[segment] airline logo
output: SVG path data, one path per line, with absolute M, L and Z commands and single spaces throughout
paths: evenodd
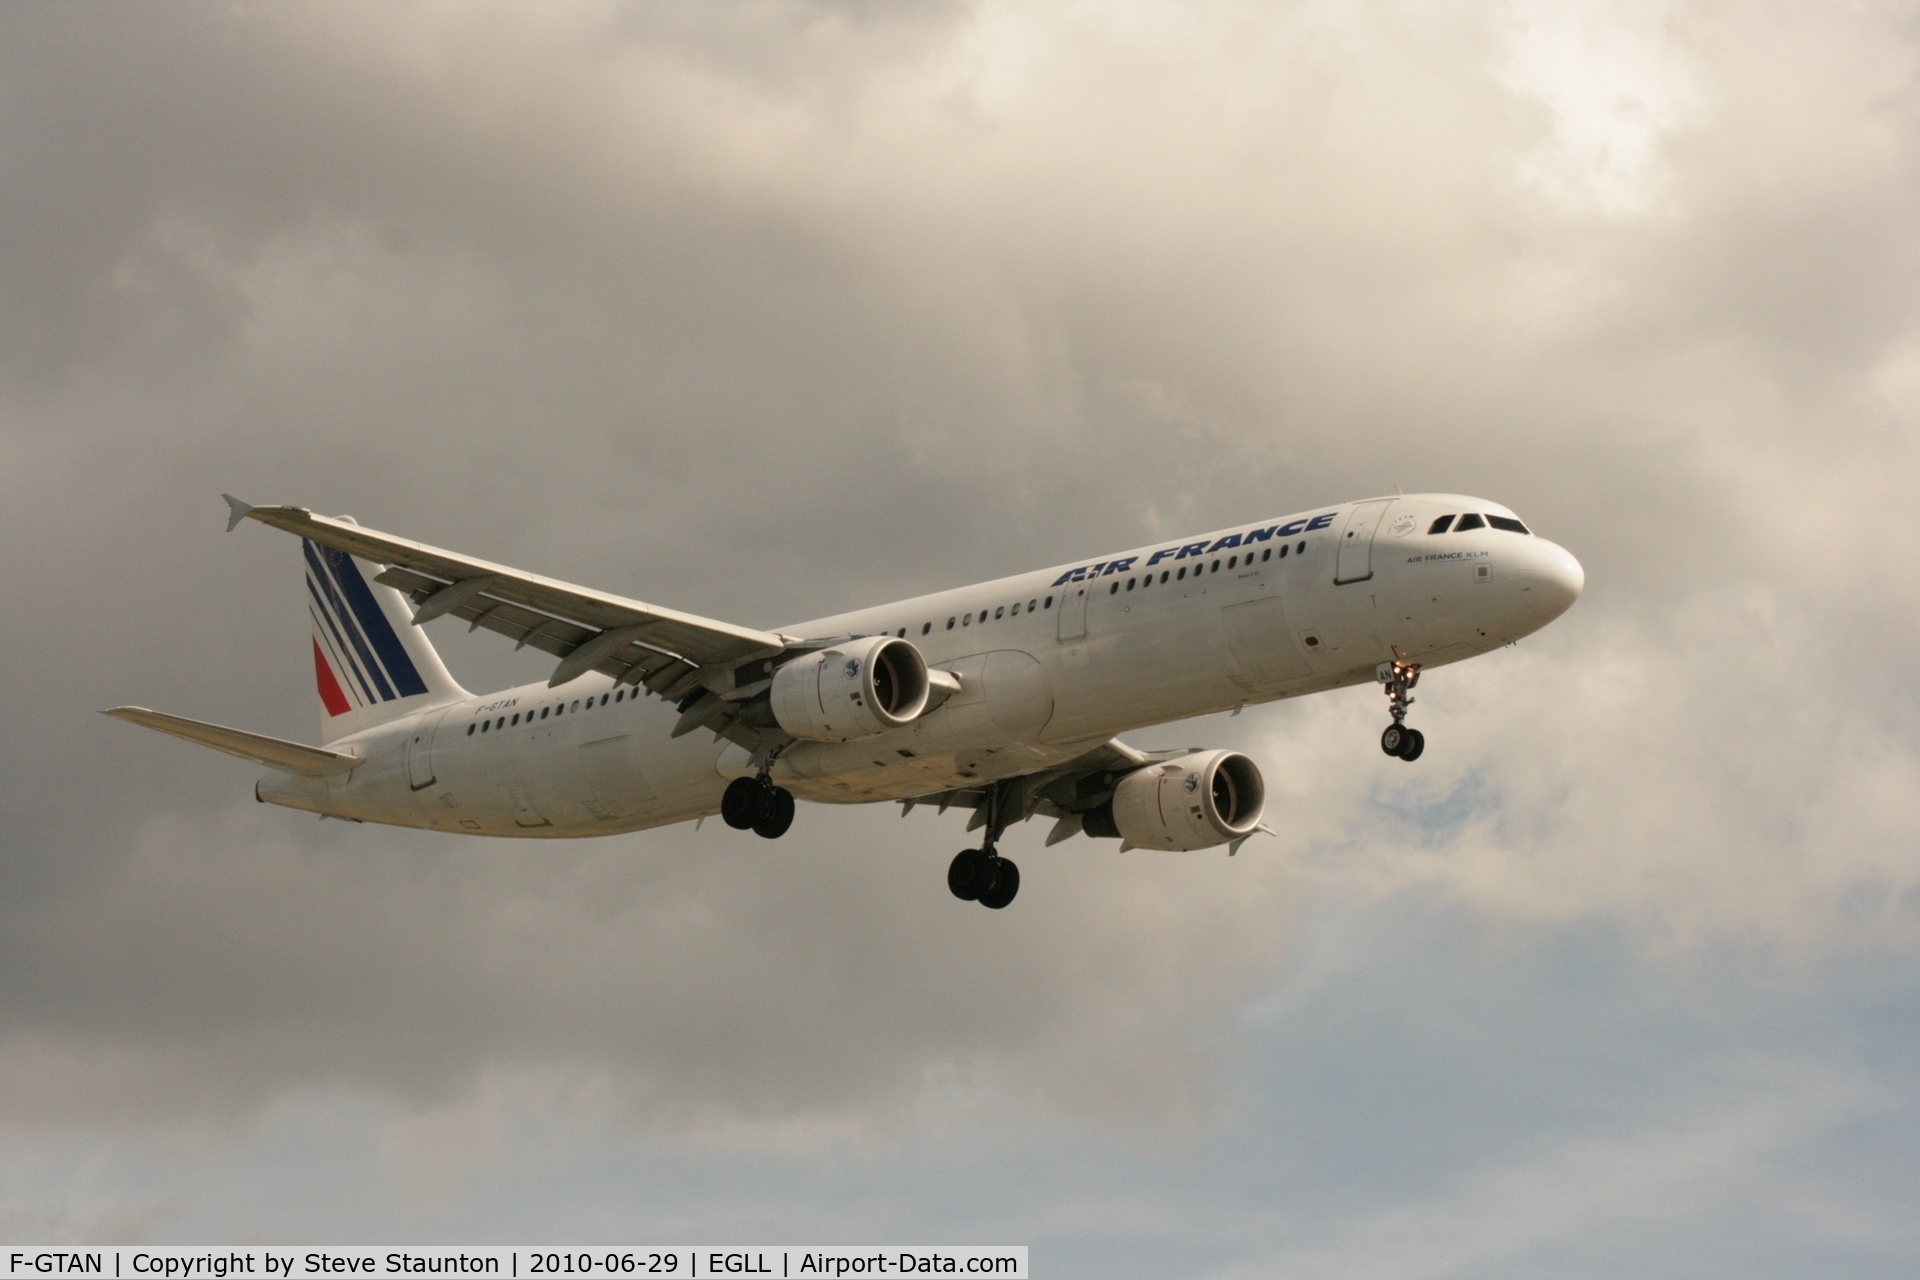
M 1242 533 L 1227 534 L 1210 545 L 1204 541 L 1167 547 L 1153 553 L 1146 562 L 1149 568 L 1168 558 L 1177 561 L 1192 557 L 1202 557 L 1225 549 L 1246 546 L 1276 538 L 1284 540 L 1301 533 L 1321 530 L 1330 526 L 1338 513 L 1334 512 L 1310 517 L 1303 517 L 1282 525 L 1255 529 Z M 1056 586 L 1131 571 L 1139 558 L 1137 555 L 1068 570 L 1050 585 Z
M 345 553 L 303 540 L 309 603 L 313 626 L 313 650 L 318 693 L 329 716 L 338 716 L 351 710 L 427 692 L 426 684 L 353 559 Z

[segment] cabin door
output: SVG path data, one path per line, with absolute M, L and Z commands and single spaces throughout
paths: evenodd
M 437 780 L 432 765 L 432 742 L 439 723 L 450 713 L 451 707 L 422 714 L 415 726 L 408 741 L 406 761 L 409 783 L 412 790 L 417 792 L 434 785 Z
M 1365 581 L 1373 576 L 1370 560 L 1371 546 L 1375 534 L 1393 500 L 1385 499 L 1358 504 L 1351 510 L 1339 540 L 1335 581 L 1336 585 Z

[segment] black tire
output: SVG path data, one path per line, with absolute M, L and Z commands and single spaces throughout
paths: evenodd
M 972 901 L 978 899 L 982 888 L 991 884 L 991 874 L 987 858 L 981 850 L 967 849 L 957 854 L 950 865 L 948 876 L 949 889 L 955 897 L 964 901 Z
M 1400 757 L 1403 751 L 1410 731 L 1397 723 L 1389 725 L 1383 732 L 1380 741 L 1382 752 L 1389 756 Z
M 1399 758 L 1407 762 L 1411 762 L 1419 758 L 1424 749 L 1424 735 L 1417 729 L 1406 730 L 1406 739 L 1399 754 Z
M 761 819 L 752 826 L 754 832 L 763 838 L 775 839 L 785 834 L 794 820 L 796 805 L 793 795 L 784 788 L 775 787 L 771 789 L 766 812 Z
M 756 778 L 742 777 L 731 782 L 723 794 L 721 814 L 727 825 L 738 830 L 752 829 L 766 816 L 769 805 L 769 791 Z
M 992 862 L 994 873 L 991 884 L 980 893 L 978 900 L 982 906 L 995 910 L 1001 910 L 1008 906 L 1017 895 L 1020 885 L 1020 873 L 1016 863 L 1004 858 L 994 858 Z

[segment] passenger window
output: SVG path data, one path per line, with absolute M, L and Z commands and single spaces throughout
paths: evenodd
M 570 710 L 577 713 L 580 708 L 580 704 L 579 700 L 575 700 L 571 705 Z
M 897 634 L 898 638 L 904 638 L 907 629 L 903 626 L 898 630 Z
M 1210 572 L 1216 573 L 1220 570 L 1221 562 L 1217 559 L 1212 562 Z
M 1237 556 L 1233 557 L 1230 557 L 1227 566 L 1229 570 L 1235 568 L 1237 563 Z
M 497 719 L 495 723 L 495 728 L 504 728 L 506 725 L 506 719 L 504 716 Z
M 1267 548 L 1262 551 L 1261 561 L 1264 563 L 1271 559 L 1272 552 L 1272 548 Z
M 1010 616 L 1016 617 L 1020 614 L 1021 607 L 1019 603 L 1015 602 L 1011 607 Z
M 956 621 L 955 617 L 950 617 L 947 622 L 946 629 L 950 630 L 954 628 Z
M 1279 549 L 1280 557 L 1284 559 L 1288 556 L 1289 549 L 1288 545 L 1283 544 Z
M 1529 530 L 1517 519 L 1495 515 L 1487 515 L 1487 521 L 1492 527 L 1499 530 L 1524 534 L 1528 534 Z
M 476 725 L 470 724 L 467 729 L 467 736 L 473 736 L 476 731 Z
M 516 726 L 520 723 L 520 713 L 515 713 L 511 718 L 510 724 Z
M 539 718 L 544 719 L 548 718 L 550 707 L 542 707 Z
M 1167 583 L 1169 579 L 1169 571 L 1163 571 L 1160 576 L 1159 581 L 1163 584 Z
M 1050 609 L 1055 598 L 1051 595 L 1050 595 L 1045 598 L 1043 608 Z
M 1186 577 L 1187 571 L 1186 567 L 1181 567 L 1176 576 L 1176 580 L 1182 580 Z
M 1117 594 L 1119 590 L 1120 586 L 1119 582 L 1117 581 L 1110 585 L 1110 595 Z
M 1154 576 L 1149 572 L 1141 581 L 1141 586 L 1143 590 L 1152 586 L 1154 582 Z
M 1005 607 L 1003 606 L 996 609 L 994 613 L 995 620 L 1002 619 L 1005 615 Z
M 1036 611 L 1037 607 L 1037 600 L 1030 600 L 1027 607 L 1029 613 Z
M 1454 530 L 1456 532 L 1462 532 L 1485 527 L 1485 522 L 1481 515 L 1474 513 L 1469 513 L 1462 516 Z
M 969 614 L 963 616 L 961 624 L 963 627 L 970 626 L 973 616 L 970 612 Z
M 1296 554 L 1304 554 L 1307 548 L 1307 544 L 1304 539 L 1297 544 L 1296 549 Z
M 1134 590 L 1136 586 L 1137 579 L 1133 578 L 1129 578 L 1125 588 L 1130 592 Z
M 1436 518 L 1431 524 L 1428 531 L 1430 536 L 1447 532 L 1455 517 L 1452 513 Z
M 930 633 L 931 625 L 930 621 L 923 624 L 922 635 L 926 635 Z

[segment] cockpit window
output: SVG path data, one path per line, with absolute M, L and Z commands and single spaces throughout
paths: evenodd
M 1487 519 L 1489 524 L 1495 529 L 1527 535 L 1530 531 L 1518 519 L 1496 515 L 1489 515 Z
M 1447 532 L 1455 517 L 1450 514 L 1439 517 L 1432 522 L 1429 528 L 1429 535 L 1435 535 Z
M 1456 532 L 1461 532 L 1482 528 L 1486 525 L 1481 515 L 1474 513 L 1468 513 L 1460 518 L 1454 530 Z

